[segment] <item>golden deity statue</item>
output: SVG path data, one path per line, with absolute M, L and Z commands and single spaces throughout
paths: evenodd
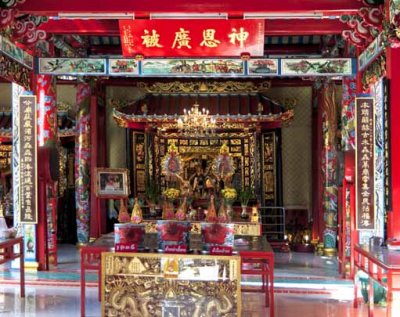
M 131 222 L 138 224 L 138 223 L 142 222 L 143 219 L 142 212 L 138 199 L 139 198 L 135 198 L 135 201 L 134 206 L 132 212 L 131 218 Z

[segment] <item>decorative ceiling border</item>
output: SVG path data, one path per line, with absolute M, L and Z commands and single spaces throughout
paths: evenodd
M 291 109 L 284 112 L 275 114 L 261 115 L 250 114 L 246 115 L 233 115 L 229 114 L 225 115 L 214 115 L 218 128 L 227 128 L 224 124 L 228 123 L 230 128 L 242 128 L 249 124 L 254 124 L 278 122 L 288 123 L 294 118 L 294 110 Z M 180 116 L 178 115 L 150 115 L 146 114 L 140 115 L 131 115 L 123 113 L 114 108 L 113 111 L 113 117 L 119 126 L 127 128 L 132 128 L 136 126 L 136 124 L 149 124 L 162 125 L 169 128 L 177 128 L 176 122 Z
M 158 94 L 167 93 L 241 93 L 239 92 L 247 93 L 258 92 L 268 90 L 271 86 L 271 81 L 266 81 L 256 84 L 250 81 L 243 82 L 228 80 L 230 81 L 196 81 L 182 82 L 183 81 L 163 82 L 156 82 L 151 84 L 144 82 L 137 82 L 137 87 L 142 89 L 149 93 L 160 93 Z
M 313 58 L 291 59 L 273 59 L 265 58 L 245 60 L 237 59 L 186 59 L 182 58 L 166 59 L 148 59 L 140 60 L 108 57 L 110 58 L 39 58 L 37 73 L 51 75 L 83 76 L 105 76 L 146 77 L 231 77 L 239 78 L 290 76 L 294 77 L 313 76 L 347 76 L 356 74 L 356 60 L 349 58 Z

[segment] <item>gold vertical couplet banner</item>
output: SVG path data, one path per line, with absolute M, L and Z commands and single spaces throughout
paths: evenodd
M 264 198 L 266 206 L 276 206 L 276 164 L 275 160 L 276 156 L 275 132 L 269 132 L 263 134 L 263 140 L 262 138 L 263 146 L 263 153 L 262 157 L 263 165 L 263 178 Z
M 375 197 L 374 178 L 375 173 L 374 168 L 374 144 L 375 140 L 374 131 L 374 105 L 375 101 L 373 97 L 358 97 L 356 100 L 356 182 L 357 186 L 356 201 L 356 230 L 371 230 L 375 229 L 375 221 L 374 198 Z
M 38 219 L 37 212 L 37 133 L 36 96 L 20 96 L 19 99 L 20 112 L 19 123 L 19 132 L 20 140 L 19 144 L 20 158 L 20 213 L 20 223 L 31 224 L 36 224 Z

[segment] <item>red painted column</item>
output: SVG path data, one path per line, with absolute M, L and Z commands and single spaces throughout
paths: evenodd
M 92 185 L 90 191 L 91 195 L 90 204 L 90 238 L 97 238 L 102 234 L 102 230 L 101 226 L 103 221 L 105 224 L 105 218 L 102 222 L 101 215 L 100 204 L 98 203 L 98 199 L 95 193 L 95 186 L 92 186 L 96 180 L 96 168 L 98 165 L 98 156 L 97 133 L 98 129 L 97 122 L 97 96 L 93 94 L 90 100 L 90 123 L 91 145 L 90 167 L 91 183 Z
M 400 138 L 400 125 L 399 121 L 400 115 L 400 71 L 399 73 L 400 65 L 400 48 L 387 48 L 386 54 L 387 60 L 387 76 L 390 80 L 390 103 L 389 107 L 390 117 L 390 152 L 391 168 L 392 210 L 388 212 L 387 238 L 395 238 L 400 239 L 400 148 L 396 143 Z
M 48 218 L 53 216 L 52 212 L 48 213 L 48 206 L 51 202 L 47 198 L 47 186 L 53 186 L 54 182 L 50 178 L 49 153 L 49 149 L 56 147 L 57 141 L 57 120 L 56 97 L 56 86 L 55 77 L 47 75 L 36 75 L 36 90 L 38 110 L 37 116 L 38 120 L 38 183 L 38 210 L 37 241 L 37 258 L 39 265 L 39 270 L 44 270 L 49 268 L 48 258 L 49 256 L 49 243 L 50 241 L 52 250 L 55 250 L 56 238 L 52 236 L 48 232 Z M 51 237 L 51 241 L 47 240 Z M 56 253 L 52 255 L 56 257 Z

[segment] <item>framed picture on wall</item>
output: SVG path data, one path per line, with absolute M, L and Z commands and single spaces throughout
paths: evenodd
M 98 197 L 103 198 L 121 198 L 128 197 L 129 193 L 128 176 L 128 169 L 116 168 L 96 168 L 96 183 L 95 192 Z

